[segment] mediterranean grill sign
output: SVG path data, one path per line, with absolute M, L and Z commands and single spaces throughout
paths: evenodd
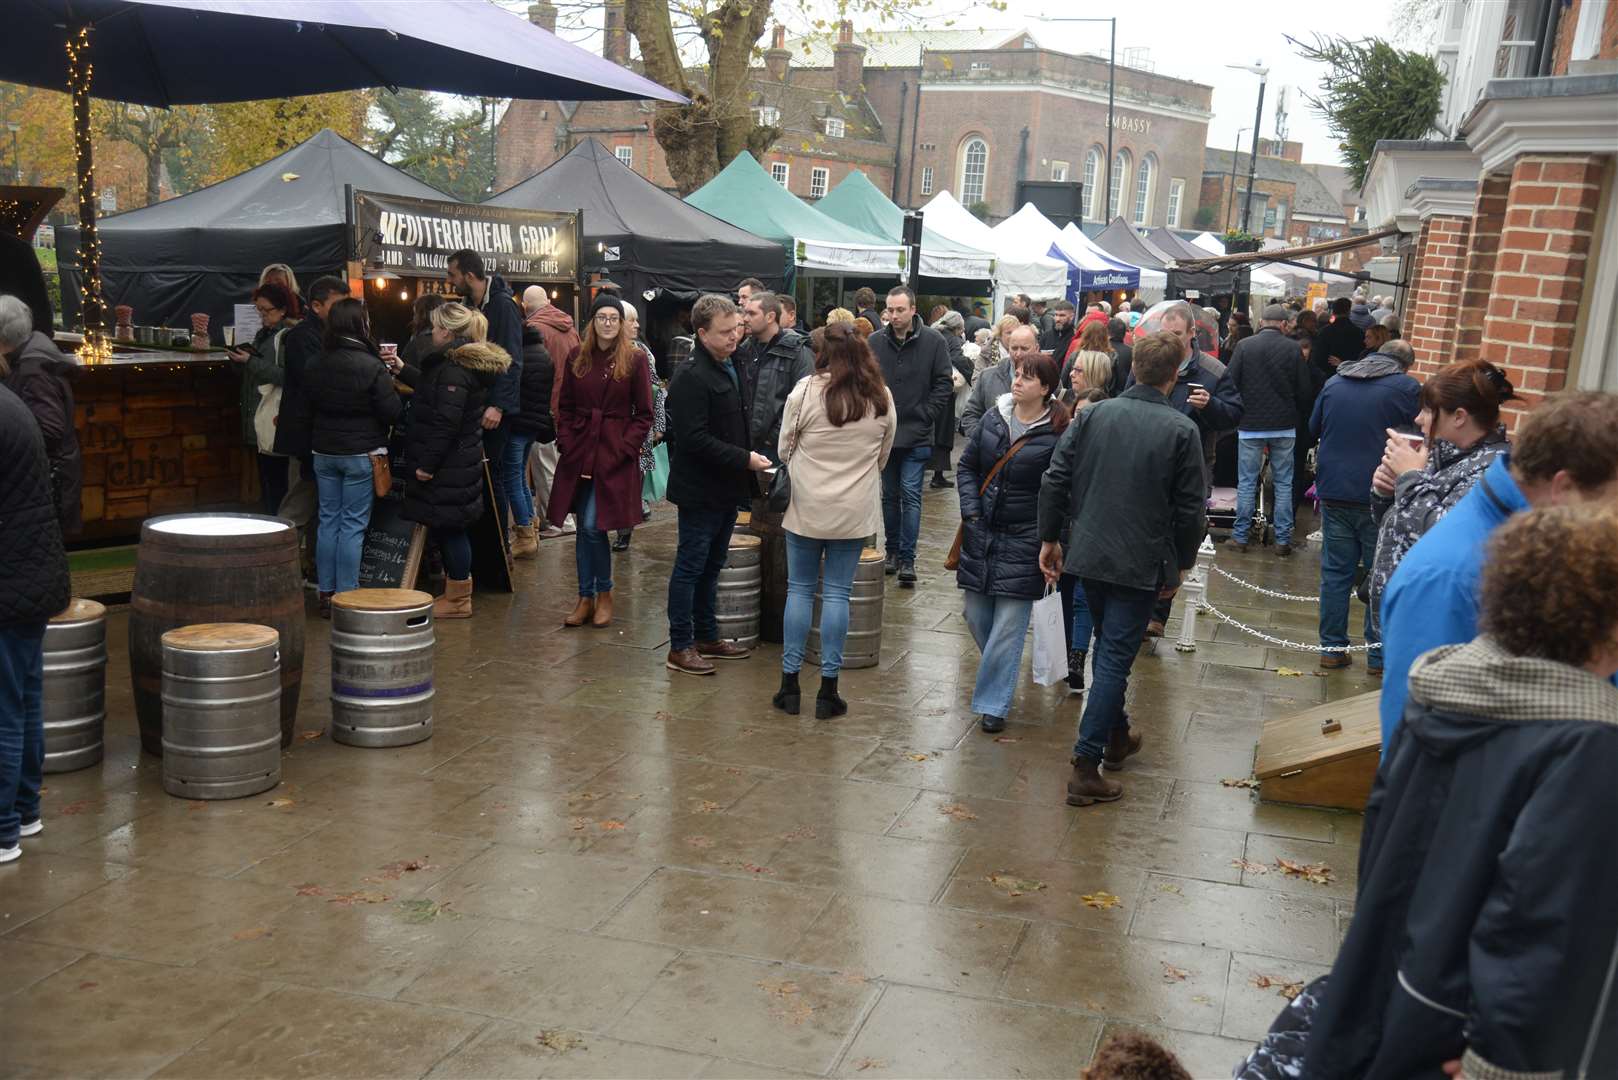
M 481 254 L 489 273 L 526 281 L 574 281 L 577 273 L 576 214 L 424 199 L 355 190 L 353 217 L 357 234 L 356 255 L 367 269 L 385 270 L 412 277 L 439 277 L 447 271 L 449 255 L 468 248 Z

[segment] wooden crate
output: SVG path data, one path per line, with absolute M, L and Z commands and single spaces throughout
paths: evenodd
M 1342 699 L 1265 722 L 1257 752 L 1254 776 L 1261 781 L 1260 798 L 1266 802 L 1319 806 L 1364 811 L 1380 758 L 1379 690 L 1361 695 Z M 1341 730 L 1323 734 L 1322 724 L 1335 720 Z

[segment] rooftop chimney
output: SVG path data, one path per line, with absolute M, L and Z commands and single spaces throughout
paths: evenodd
M 550 32 L 555 33 L 558 11 L 554 5 L 548 2 L 541 2 L 530 5 L 527 12 L 529 21 L 534 24 Z
M 627 66 L 629 59 L 629 42 L 625 19 L 624 0 L 607 0 L 604 6 L 604 26 L 603 53 L 604 58 L 622 66 Z
M 792 53 L 785 47 L 785 29 L 777 23 L 773 29 L 771 48 L 765 52 L 764 57 L 768 77 L 774 82 L 785 83 Z
M 837 90 L 846 96 L 856 96 L 863 90 L 863 59 L 867 48 L 854 42 L 851 21 L 844 20 L 839 23 L 837 43 L 833 46 L 835 85 Z

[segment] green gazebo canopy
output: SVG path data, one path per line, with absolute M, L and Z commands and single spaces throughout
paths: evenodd
M 987 294 L 991 289 L 996 262 L 992 254 L 949 239 L 927 226 L 924 218 L 921 244 L 918 289 L 928 292 Z M 893 241 L 902 241 L 904 211 L 883 194 L 862 171 L 854 170 L 814 206 L 817 211 L 840 222 Z

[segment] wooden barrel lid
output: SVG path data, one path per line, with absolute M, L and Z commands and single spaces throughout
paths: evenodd
M 161 639 L 163 646 L 182 650 L 208 652 L 256 648 L 278 644 L 279 633 L 272 627 L 246 623 L 206 623 L 186 626 L 165 632 Z
M 402 611 L 432 604 L 434 599 L 429 593 L 415 590 L 394 588 L 362 588 L 338 593 L 332 599 L 333 606 L 347 610 L 378 612 Z
M 759 547 L 761 543 L 760 537 L 745 533 L 734 533 L 731 538 L 729 545 L 729 549 L 747 549 Z
M 105 606 L 93 600 L 82 598 L 74 598 L 64 610 L 51 618 L 50 622 L 54 624 L 63 624 L 90 621 L 104 617 L 106 613 Z

